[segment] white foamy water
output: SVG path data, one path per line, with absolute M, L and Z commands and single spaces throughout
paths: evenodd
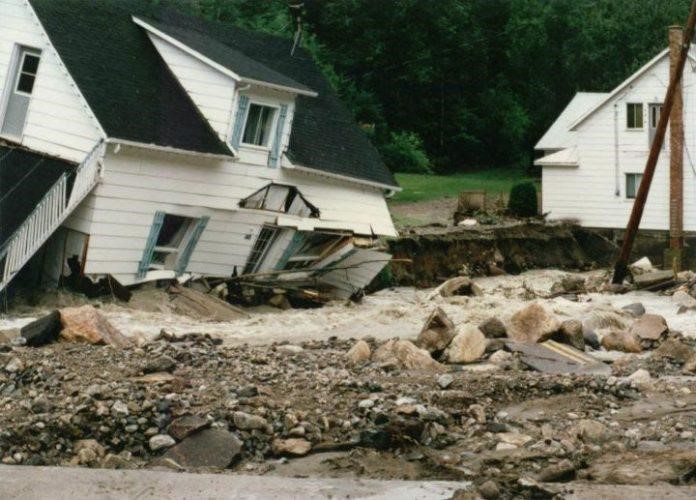
M 395 337 L 412 338 L 417 335 L 430 312 L 437 306 L 441 307 L 457 325 L 469 322 L 477 324 L 492 316 L 505 321 L 513 314 L 530 302 L 530 290 L 539 295 L 548 294 L 552 284 L 567 273 L 554 270 L 529 271 L 519 276 L 486 277 L 474 280 L 485 292 L 483 297 L 436 297 L 429 301 L 432 290 L 418 290 L 411 288 L 400 288 L 384 290 L 365 298 L 361 304 L 331 303 L 322 308 L 271 312 L 250 312 L 250 317 L 222 323 L 201 321 L 167 312 L 153 312 L 141 311 L 115 304 L 104 304 L 102 311 L 114 325 L 127 335 L 151 339 L 163 329 L 176 334 L 196 332 L 222 337 L 226 343 L 268 344 L 277 341 L 298 342 L 335 336 L 342 338 L 359 338 L 370 335 L 380 339 Z M 696 336 L 696 311 L 677 314 L 678 307 L 670 297 L 648 292 L 633 292 L 623 295 L 602 294 L 594 293 L 580 296 L 580 301 L 574 302 L 561 297 L 552 299 L 535 299 L 555 312 L 561 320 L 571 318 L 582 319 L 593 313 L 616 311 L 630 303 L 641 302 L 649 313 L 659 314 L 665 317 L 670 328 L 691 336 Z M 0 330 L 20 327 L 47 311 L 38 309 L 23 317 L 8 315 L 0 317 Z M 631 318 L 624 314 L 625 323 L 630 324 Z

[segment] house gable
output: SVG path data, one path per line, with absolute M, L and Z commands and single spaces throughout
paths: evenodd
M 33 150 L 71 161 L 80 162 L 104 134 L 103 130 L 42 27 L 27 0 L 0 0 L 0 107 L 0 120 L 4 119 L 14 87 L 18 63 L 17 58 L 22 50 L 31 50 L 39 56 L 39 63 L 32 90 L 29 96 L 20 135 L 5 136 L 5 138 Z

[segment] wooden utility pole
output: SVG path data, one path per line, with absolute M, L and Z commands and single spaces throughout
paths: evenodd
M 670 130 L 670 170 L 669 179 L 670 183 L 669 218 L 669 249 L 668 256 L 672 257 L 668 260 L 677 259 L 681 265 L 684 238 L 683 234 L 684 204 L 683 172 L 684 142 L 683 101 L 682 82 L 678 82 L 673 105 L 671 112 L 669 124 Z M 670 81 L 676 78 L 676 71 L 681 48 L 684 44 L 682 26 L 672 26 L 669 30 L 670 74 Z
M 696 25 L 696 0 L 693 0 L 684 32 L 684 40 L 674 72 L 674 78 L 670 79 L 655 135 L 646 164 L 642 179 L 636 196 L 619 255 L 614 270 L 613 283 L 620 284 L 628 273 L 628 262 L 642 216 L 649 191 L 661 149 L 663 145 L 667 126 L 674 102 L 677 88 L 680 83 Z

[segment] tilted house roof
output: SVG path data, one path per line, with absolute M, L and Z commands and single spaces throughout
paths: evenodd
M 297 93 L 296 107 L 287 155 L 294 164 L 320 172 L 396 187 L 396 182 L 374 147 L 356 124 L 352 116 L 341 102 L 309 54 L 300 47 L 291 55 L 292 40 L 245 30 L 222 23 L 199 20 L 170 9 L 138 0 L 29 0 L 58 53 L 108 136 L 114 138 L 205 153 L 231 155 L 230 150 L 217 136 L 162 60 L 142 27 L 133 22 L 134 17 L 154 24 L 174 38 L 247 79 L 291 89 Z

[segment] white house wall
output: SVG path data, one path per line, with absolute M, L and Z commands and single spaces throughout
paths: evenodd
M 15 44 L 23 45 L 41 50 L 41 58 L 37 76 L 28 109 L 22 144 L 28 148 L 79 163 L 94 146 L 101 136 L 100 128 L 61 62 L 33 12 L 25 0 L 0 0 L 0 91 L 5 91 Z
M 577 128 L 577 151 L 580 167 L 544 167 L 542 172 L 543 196 L 543 210 L 552 220 L 573 219 L 588 227 L 611 228 L 625 227 L 634 202 L 625 196 L 625 174 L 643 172 L 649 149 L 648 138 L 648 103 L 662 103 L 669 79 L 669 62 L 666 56 L 624 92 L 598 110 Z M 685 138 L 684 171 L 684 216 L 685 230 L 696 231 L 696 176 L 694 172 L 696 157 L 696 95 L 694 87 L 696 80 L 691 64 L 687 64 L 684 73 L 684 116 Z M 669 226 L 669 132 L 655 174 L 641 224 L 643 229 L 666 230 Z M 626 103 L 644 103 L 644 127 L 640 130 L 629 130 L 626 126 Z M 616 195 L 615 154 L 615 108 L 618 113 L 618 180 L 619 196 Z
M 333 221 L 338 225 L 366 228 L 380 234 L 392 234 L 394 230 L 383 194 L 378 189 L 268 167 L 182 155 L 149 151 L 139 148 L 121 147 L 117 154 L 110 145 L 104 163 L 104 173 L 102 181 L 75 212 L 66 225 L 90 235 L 85 273 L 93 275 L 112 274 L 126 285 L 134 281 L 156 211 L 191 217 L 210 216 L 209 221 L 190 260 L 189 271 L 209 275 L 230 275 L 236 266 L 241 271 L 261 226 L 266 223 L 274 223 L 278 214 L 264 211 L 239 210 L 238 202 L 272 181 L 294 184 L 321 212 L 321 221 Z

